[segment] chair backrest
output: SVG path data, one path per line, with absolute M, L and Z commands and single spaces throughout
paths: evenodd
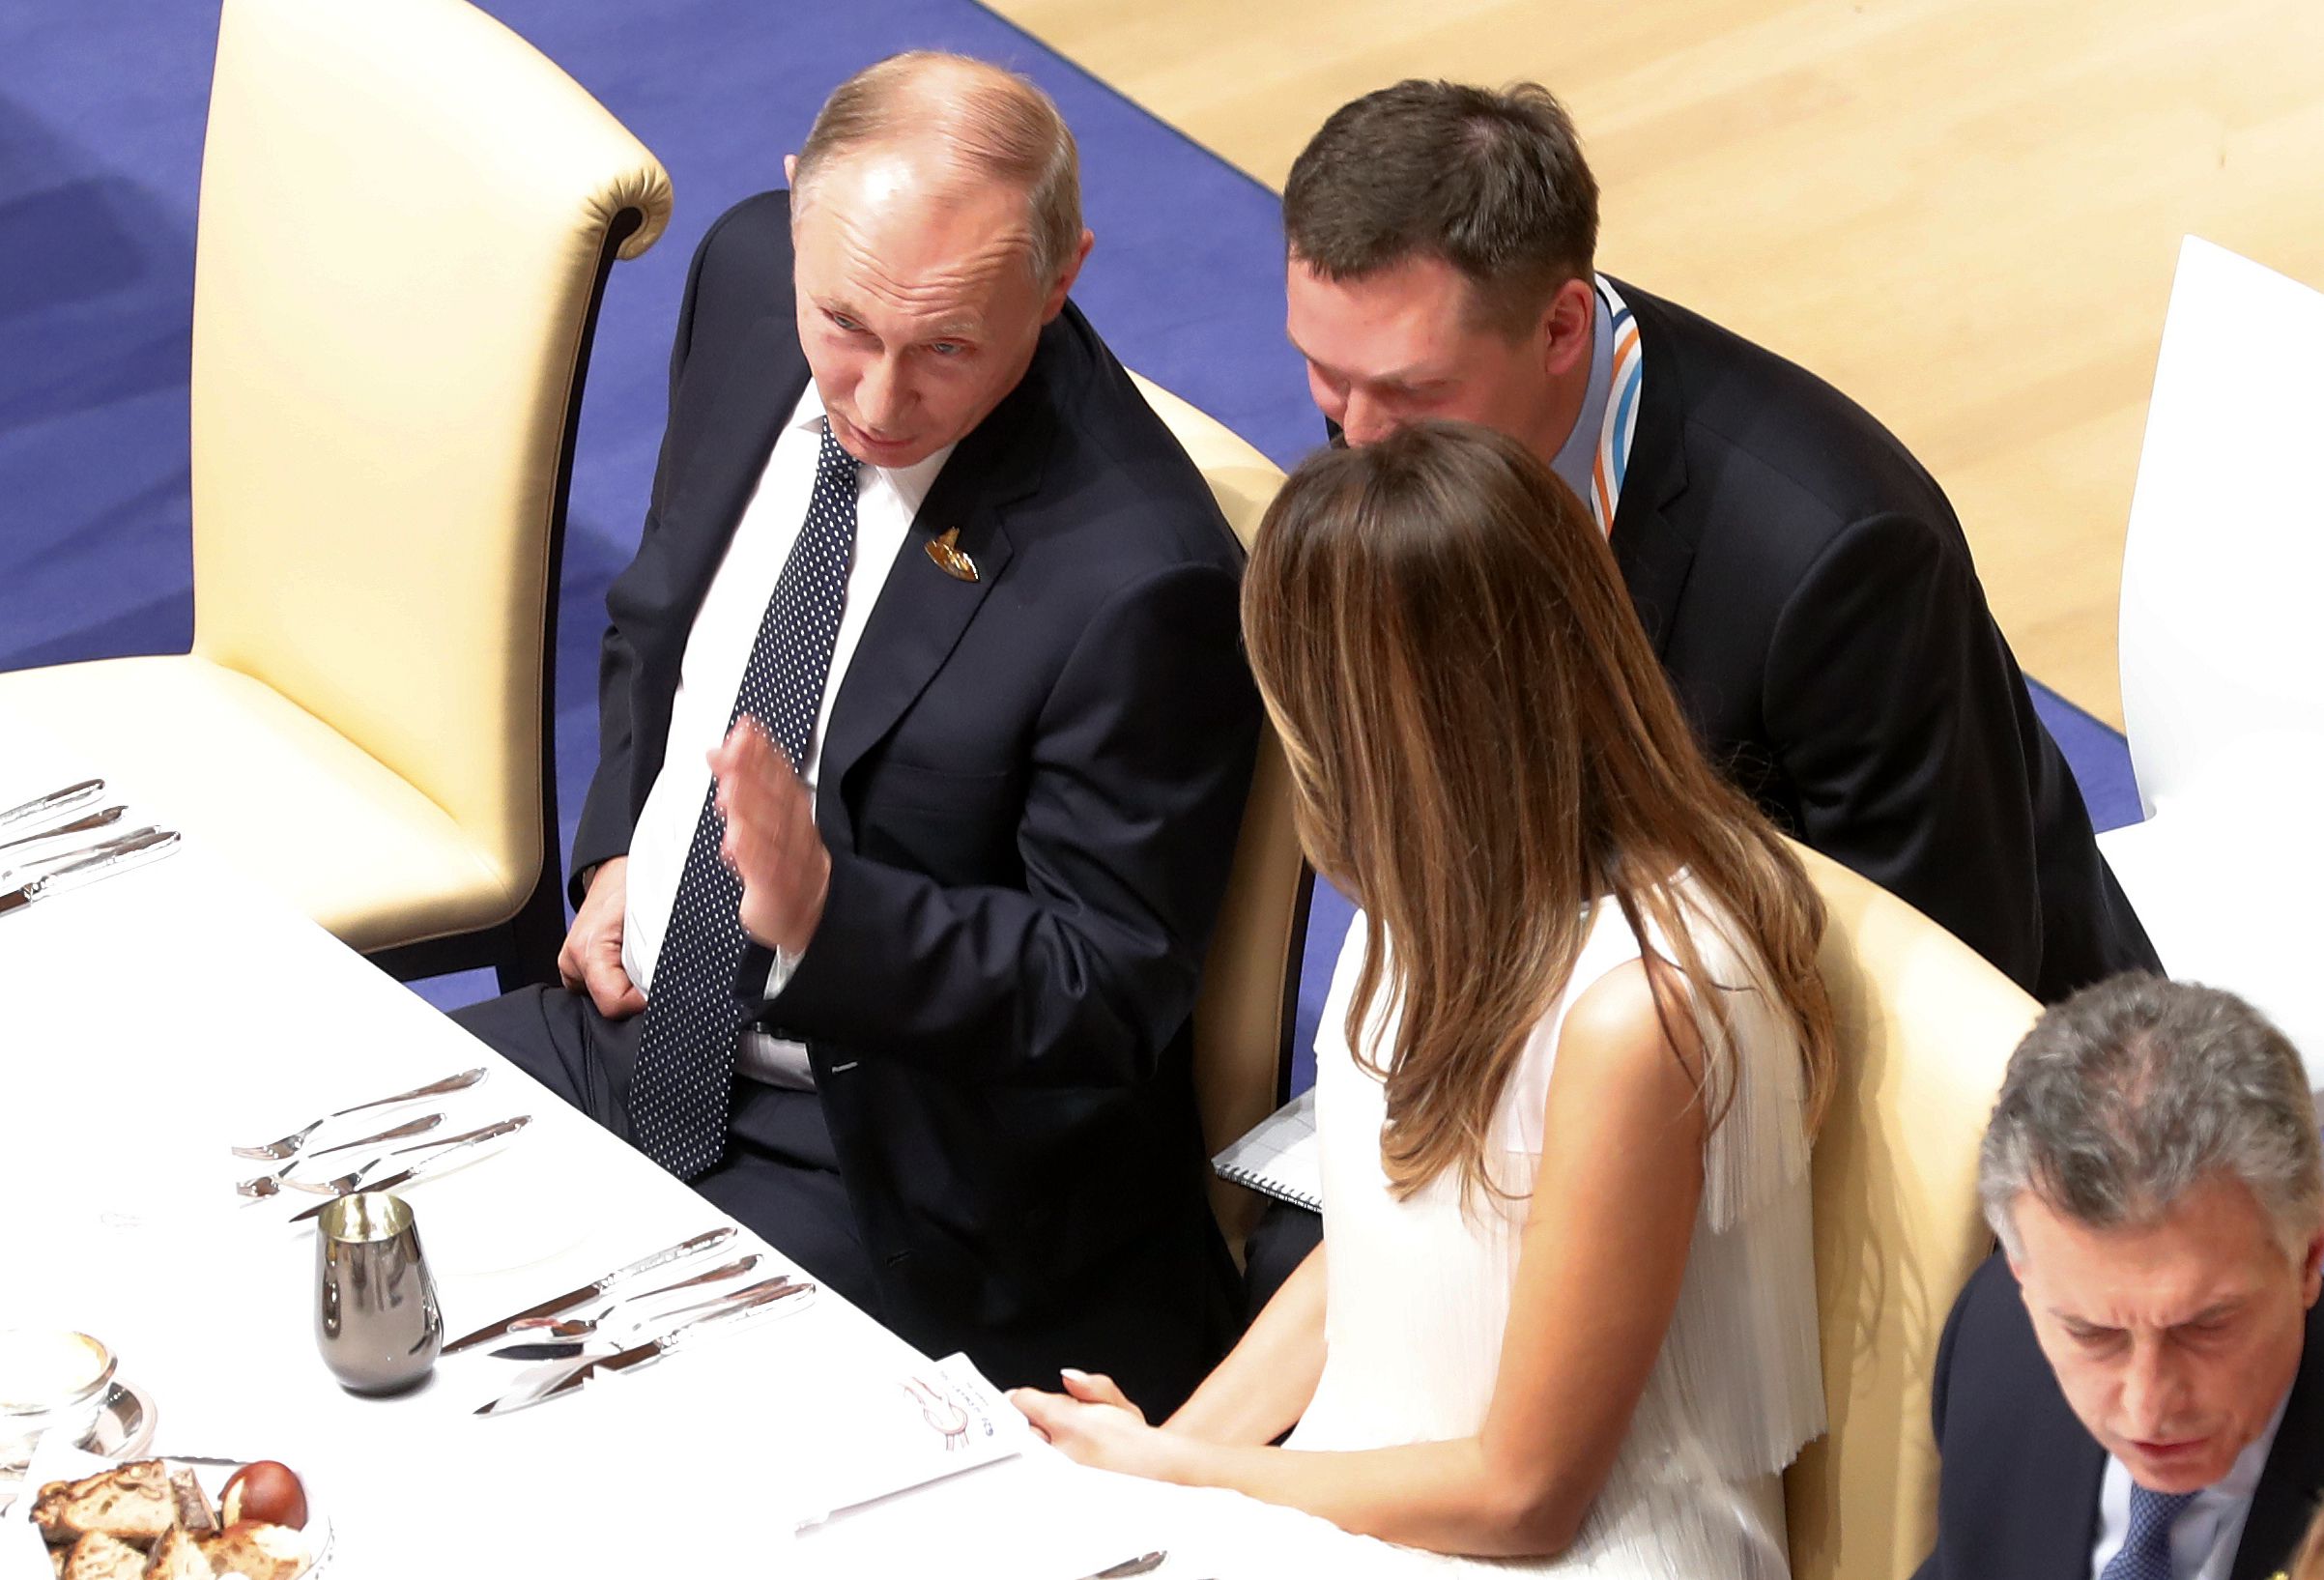
M 581 379 L 604 271 L 658 238 L 671 210 L 669 180 L 650 154 L 561 70 L 465 0 L 224 0 L 200 192 L 191 372 L 191 475 L 197 654 L 261 680 L 330 725 L 436 801 L 508 867 L 512 911 L 541 862 L 544 652 Z
M 1822 856 L 1800 850 L 1830 917 L 1821 958 L 1840 1028 L 1839 1080 L 1813 1157 L 1817 1280 L 1829 1432 L 1807 1449 L 1784 1478 L 1794 1580 L 1845 1580 L 1910 1574 L 1934 1547 L 1937 1462 L 1929 1421 L 1930 1377 L 1943 1324 L 1955 1296 L 1991 1247 L 1974 1190 L 1979 1142 L 2010 1053 L 2039 1011 L 2034 1001 L 1989 963 L 1908 905 Z
M 1282 1101 L 1310 880 L 1293 827 L 1290 782 L 1280 743 L 1263 720 L 1253 780 L 1225 897 L 1206 961 L 1194 1019 L 1195 1081 L 1206 1143 L 1214 1153 L 1248 1131 Z M 1204 474 L 1227 521 L 1247 548 L 1284 474 L 1253 446 L 1186 401 L 1133 374 L 1138 388 Z M 1239 1188 L 1214 1180 L 1214 1203 L 1230 1240 L 1238 1244 L 1256 1215 L 1256 1200 Z
M 2324 358 L 2324 295 L 2192 235 L 2183 242 L 2163 336 L 2126 539 L 2119 621 L 2119 669 L 2129 743 L 2145 810 L 2189 786 L 2238 740 L 2289 728 L 2324 729 L 2324 628 L 2309 607 L 2324 579 L 2324 497 L 2313 488 L 2312 460 L 2324 433 L 2324 388 L 2312 371 Z

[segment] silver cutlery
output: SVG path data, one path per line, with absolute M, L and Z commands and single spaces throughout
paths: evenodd
M 434 1130 L 444 1121 L 445 1115 L 441 1112 L 422 1116 L 370 1136 L 302 1153 L 301 1162 L 389 1140 L 405 1138 Z M 457 1137 L 447 1137 L 433 1144 L 440 1144 Z
M 396 1157 L 493 1138 L 521 1128 L 531 1116 L 523 1116 L 401 1148 L 366 1160 L 342 1178 L 362 1179 Z M 319 1194 L 345 1194 L 347 1191 L 331 1189 L 329 1184 L 284 1178 L 281 1182 L 293 1189 Z M 394 1133 L 389 1134 L 372 1140 L 391 1138 Z M 317 1153 L 304 1156 L 322 1156 Z
M 706 1231 L 618 1268 L 591 1281 L 486 1325 L 445 1345 L 444 1354 L 451 1354 L 506 1335 L 518 1321 L 554 1315 L 592 1302 L 622 1281 L 725 1244 L 736 1234 L 735 1226 L 729 1224 Z
M 382 1193 L 395 1190 L 441 1166 L 447 1158 L 467 1149 L 517 1132 L 530 1123 L 531 1115 L 518 1115 L 461 1136 L 426 1144 L 426 1148 L 409 1148 L 402 1151 L 432 1150 L 430 1155 L 401 1171 L 374 1181 L 363 1178 L 375 1164 L 367 1164 L 351 1177 L 359 1182 L 336 1192 L 330 1199 L 294 1215 L 288 1221 L 295 1223 L 315 1219 L 340 1199 L 359 1188 L 367 1193 Z
M 692 1341 L 705 1327 L 754 1313 L 770 1304 L 816 1290 L 813 1282 L 792 1282 L 788 1278 L 771 1279 L 719 1302 L 720 1308 L 668 1330 L 656 1337 L 606 1357 L 583 1362 L 546 1388 L 522 1387 L 477 1408 L 476 1415 L 504 1413 L 570 1392 L 593 1375 L 623 1370 L 653 1362 Z
M 329 1121 L 370 1108 L 387 1106 L 465 1089 L 485 1079 L 488 1070 L 479 1067 L 410 1091 L 351 1106 L 329 1113 L 273 1142 L 257 1147 L 230 1147 L 230 1151 L 237 1156 L 265 1161 L 281 1161 L 295 1156 L 314 1132 Z
M 109 855 L 158 843 L 153 838 L 163 832 L 153 824 L 77 844 L 67 843 L 48 850 L 18 850 L 14 856 L 0 861 L 0 880 L 10 880 L 42 868 L 51 868 L 100 855 Z M 66 834 L 66 830 L 56 830 L 14 843 L 21 845 L 43 845 Z
M 503 1360 L 552 1360 L 581 1354 L 587 1341 L 630 1336 L 658 1322 L 714 1306 L 750 1290 L 726 1290 L 707 1301 L 648 1314 L 630 1314 L 616 1322 L 613 1317 L 636 1306 L 684 1289 L 738 1278 L 756 1267 L 762 1258 L 756 1251 L 708 1272 L 611 1303 L 593 1317 L 554 1318 L 542 1317 L 527 1318 L 513 1325 L 507 1336 L 512 1342 L 497 1345 L 490 1353 Z
M 62 892 L 165 854 L 181 840 L 178 832 L 150 829 L 99 847 L 97 852 L 53 869 L 21 886 L 0 892 L 0 916 L 24 907 L 56 892 Z
M 441 1124 L 445 1117 L 441 1112 L 424 1116 L 364 1138 L 295 1156 L 277 1170 L 237 1183 L 236 1192 L 246 1197 L 262 1199 L 276 1194 L 287 1181 L 286 1176 L 311 1160 L 329 1155 L 425 1133 Z
M 1167 1559 L 1167 1550 L 1154 1550 L 1127 1560 L 1083 1577 L 1082 1580 L 1127 1580 L 1131 1577 L 1146 1574 L 1160 1567 Z
M 0 828 L 37 821 L 67 813 L 95 800 L 105 787 L 101 777 L 76 783 L 0 812 Z
M 87 832 L 115 825 L 126 812 L 126 806 L 115 805 L 82 817 L 53 828 L 0 842 L 0 851 L 11 850 L 75 833 Z

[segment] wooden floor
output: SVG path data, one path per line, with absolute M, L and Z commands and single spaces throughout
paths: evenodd
M 2178 237 L 2192 230 L 2311 284 L 2324 280 L 2324 5 L 2309 0 L 2197 5 L 2189 0 L 1636 0 L 1620 5 L 1453 0 L 990 0 L 996 10 L 1273 187 L 1322 117 L 1347 98 L 1409 74 L 1496 83 L 1530 75 L 1558 91 L 1578 118 L 1604 191 L 1603 267 L 1700 310 L 1824 375 L 1887 421 L 1940 478 L 1966 524 L 1992 601 L 2026 670 L 2099 716 L 2120 724 L 2113 639 L 2121 541 Z

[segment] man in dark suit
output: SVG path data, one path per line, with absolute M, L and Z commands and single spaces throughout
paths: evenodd
M 2324 1270 L 2324 1174 L 2306 1073 L 2286 1039 L 2247 1005 L 2227 993 L 2136 973 L 2085 991 L 2045 1014 L 2015 1053 L 1982 1149 L 1980 1194 L 2004 1250 L 1974 1274 L 1951 1314 L 1937 1358 L 1932 1415 L 1942 1460 L 1937 1545 L 1917 1580 L 2264 1580 L 2283 1567 L 2324 1491 L 2324 1324 L 2316 1306 Z
M 2037 716 L 2010 649 L 1989 615 L 1962 530 L 1937 483 L 1873 417 L 1805 371 L 1635 287 L 1594 273 L 1597 191 L 1565 111 L 1541 88 L 1480 89 L 1409 80 L 1335 111 L 1294 164 L 1285 191 L 1290 330 L 1324 414 L 1358 445 L 1417 416 L 1481 420 L 1531 445 L 1596 513 L 1665 669 L 1712 755 L 1786 831 L 1912 903 L 2046 1002 L 2121 969 L 2159 966 L 2142 929 L 2097 850 L 2088 816 L 2067 763 Z
M 901 56 L 838 89 L 790 169 L 792 189 L 749 199 L 716 221 L 694 259 L 674 342 L 670 418 L 639 556 L 611 588 L 601 679 L 602 754 L 572 852 L 579 912 L 560 965 L 566 981 L 463 1012 L 467 1024 L 926 1351 L 964 1348 L 997 1382 L 1052 1382 L 1061 1365 L 1132 1373 L 1164 1399 L 1187 1393 L 1231 1336 L 1233 1271 L 1210 1215 L 1191 1079 L 1190 1014 L 1250 777 L 1258 706 L 1237 646 L 1238 550 L 1202 479 L 1066 295 L 1086 252 L 1072 139 L 1046 96 L 1011 73 L 950 56 Z

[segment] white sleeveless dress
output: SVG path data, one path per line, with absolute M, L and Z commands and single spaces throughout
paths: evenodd
M 1727 998 L 1737 1056 L 1732 1106 L 1707 1145 L 1705 1188 L 1677 1309 L 1614 1465 L 1574 1543 L 1559 1558 L 1527 1562 L 1443 1559 L 1449 1568 L 1532 1569 L 1630 1580 L 1779 1580 L 1788 1575 L 1779 1473 L 1823 1427 L 1802 1086 L 1795 1037 L 1754 986 L 1765 979 L 1725 930 L 1701 921 L 1690 930 L 1710 978 L 1739 990 Z M 1493 1391 L 1542 1136 L 1545 1104 L 1560 1031 L 1569 1005 L 1601 977 L 1643 954 L 1618 905 L 1602 902 L 1565 991 L 1533 1033 L 1493 1119 L 1497 1178 L 1517 1199 L 1468 1198 L 1450 1171 L 1402 1201 L 1392 1193 L 1378 1152 L 1386 1106 L 1382 1083 L 1355 1061 L 1342 1031 L 1365 942 L 1366 919 L 1359 912 L 1343 948 L 1317 1039 L 1317 1110 L 1328 1253 L 1327 1358 L 1314 1397 L 1288 1445 L 1303 1450 L 1351 1450 L 1467 1437 L 1480 1430 Z M 1385 1052 L 1392 1027 L 1375 1011 L 1365 1028 L 1368 1046 Z

